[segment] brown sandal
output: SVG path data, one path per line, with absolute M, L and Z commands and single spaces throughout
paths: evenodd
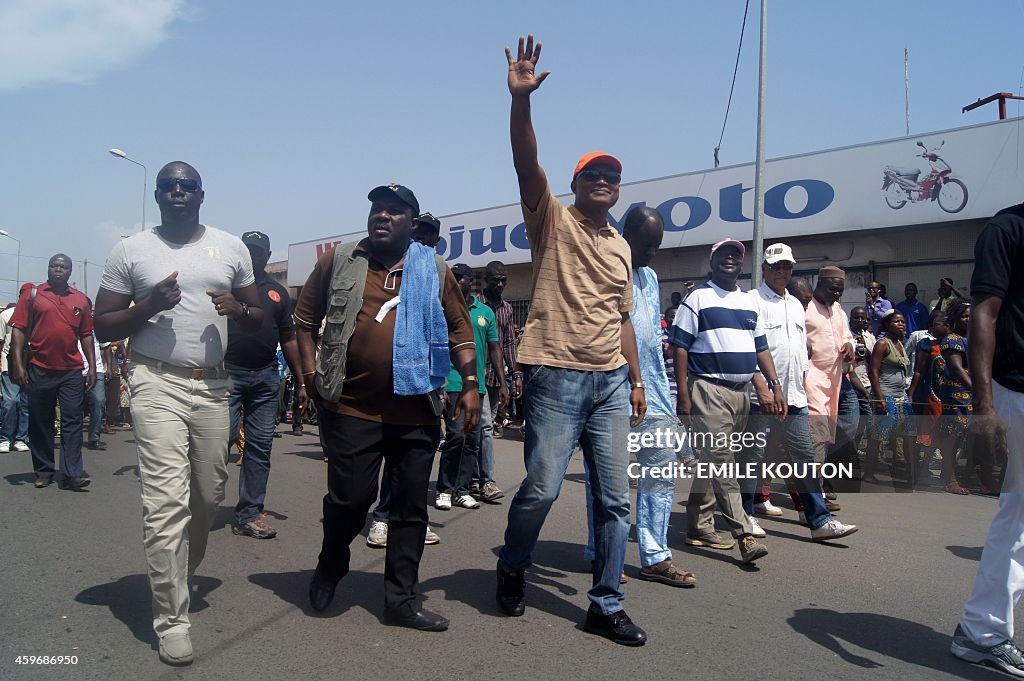
M 970 493 L 967 489 L 963 488 L 958 481 L 952 480 L 946 484 L 945 489 L 947 493 L 958 495 L 969 495 Z
M 691 572 L 684 572 L 680 570 L 674 565 L 670 559 L 668 559 L 657 564 L 642 568 L 639 573 L 639 577 L 647 581 L 657 581 L 672 586 L 686 588 L 691 588 L 696 586 L 696 575 Z

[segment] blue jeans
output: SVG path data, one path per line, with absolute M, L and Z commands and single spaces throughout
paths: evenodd
M 498 409 L 497 394 L 497 389 L 488 388 L 486 393 L 482 395 L 480 423 L 481 437 L 480 449 L 472 481 L 478 482 L 481 486 L 488 482 L 494 482 L 494 455 L 493 432 L 493 421 Z M 493 391 L 494 398 L 490 399 Z
M 276 414 L 280 379 L 276 366 L 272 365 L 263 369 L 251 370 L 234 367 L 228 367 L 231 380 L 229 446 L 238 440 L 241 417 L 244 412 L 245 428 L 245 448 L 239 479 L 239 499 L 235 511 L 236 524 L 241 524 L 258 518 L 263 510 L 270 470 L 270 459 L 273 436 L 276 426 Z
M 595 526 L 595 562 L 592 587 L 587 595 L 602 614 L 610 615 L 622 609 L 619 581 L 624 563 L 630 525 L 630 508 L 627 475 L 627 434 L 629 429 L 628 372 L 625 366 L 609 371 L 579 371 L 532 364 L 525 372 L 525 418 L 530 424 L 525 440 L 524 455 L 527 475 L 510 505 L 504 545 L 499 553 L 499 565 L 506 570 L 526 569 L 532 563 L 532 553 L 547 515 L 558 496 L 575 444 L 580 443 L 592 485 Z
M 788 416 L 781 420 L 774 417 L 763 416 L 758 405 L 751 404 L 751 432 L 767 431 L 771 430 L 775 435 L 775 439 L 782 444 L 792 464 L 811 463 L 815 462 L 815 451 L 811 442 L 809 424 L 809 412 L 807 407 L 788 406 Z M 820 527 L 833 517 L 826 509 L 819 481 L 815 476 L 796 480 L 807 523 L 813 529 Z M 752 447 L 744 450 L 737 458 L 740 463 L 761 463 L 764 458 L 764 450 L 759 447 Z M 744 508 L 748 515 L 753 515 L 754 491 L 745 489 L 741 494 Z
M 675 493 L 675 478 L 652 477 L 651 471 L 692 455 L 692 450 L 687 442 L 678 455 L 673 446 L 642 448 L 635 454 L 639 465 L 636 508 L 636 533 L 642 567 L 647 567 L 672 558 L 667 539 L 672 506 Z M 649 414 L 639 426 L 631 429 L 630 433 L 639 436 L 646 432 L 654 433 L 659 429 L 682 433 L 684 427 L 676 416 Z M 594 556 L 593 544 L 594 540 L 592 502 L 592 491 L 588 474 L 586 481 L 586 490 L 588 529 L 588 542 L 584 552 L 584 560 L 592 560 Z
M 846 377 L 842 379 L 837 415 L 836 442 L 829 446 L 826 460 L 835 463 L 856 461 L 858 455 L 856 445 L 856 437 L 861 418 L 860 413 L 858 395 Z
M 3 372 L 0 381 L 2 385 L 2 404 L 0 404 L 0 442 L 5 442 L 12 446 L 15 441 L 27 443 L 29 422 L 28 394 L 17 384 L 12 381 L 8 372 Z
M 99 442 L 102 427 L 106 413 L 105 373 L 97 372 L 95 384 L 93 388 L 86 396 L 87 410 L 90 416 L 90 426 L 87 441 L 92 444 Z M 85 379 L 83 375 L 83 386 Z

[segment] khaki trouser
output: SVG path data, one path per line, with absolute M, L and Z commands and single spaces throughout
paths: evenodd
M 137 444 L 143 509 L 144 543 L 152 593 L 153 627 L 159 636 L 189 629 L 189 579 L 204 557 L 208 536 L 219 504 L 225 497 L 229 420 L 228 401 L 229 379 L 192 380 L 140 364 L 133 364 L 129 376 L 134 433 Z
M 716 477 L 711 480 L 700 478 L 694 480 L 687 502 L 688 533 L 693 536 L 714 532 L 714 511 L 716 502 L 734 537 L 753 533 L 753 528 L 749 518 L 743 510 L 739 482 L 733 477 Z M 691 383 L 691 393 L 693 428 L 696 433 L 722 434 L 741 433 L 745 431 L 750 409 L 749 397 L 745 391 L 737 391 L 696 378 Z M 706 447 L 702 449 L 700 460 L 717 464 L 736 463 L 736 454 L 727 447 Z

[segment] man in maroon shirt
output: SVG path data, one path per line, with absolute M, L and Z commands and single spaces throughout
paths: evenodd
M 85 294 L 67 285 L 73 264 L 67 255 L 55 254 L 48 262 L 48 282 L 38 286 L 26 285 L 22 287 L 18 304 L 10 323 L 13 330 L 9 361 L 12 380 L 27 390 L 29 402 L 29 443 L 36 477 L 35 487 L 42 488 L 51 484 L 54 476 L 55 408 L 58 400 L 61 408 L 61 470 L 64 476 L 61 487 L 70 490 L 81 490 L 91 482 L 82 462 L 82 433 L 84 392 L 91 390 L 96 380 L 96 362 L 94 354 L 92 308 Z M 82 381 L 83 359 L 78 349 L 79 339 L 89 367 L 84 385 Z M 30 357 L 25 357 L 26 339 L 31 349 Z

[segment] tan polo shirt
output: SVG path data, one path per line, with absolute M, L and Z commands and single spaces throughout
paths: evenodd
M 633 308 L 633 294 L 630 249 L 625 240 L 606 221 L 597 226 L 574 207 L 565 207 L 546 189 L 535 210 L 521 204 L 532 255 L 533 273 L 533 290 L 530 310 L 519 351 L 518 362 L 587 371 L 609 371 L 627 363 L 621 349 L 621 316 Z

